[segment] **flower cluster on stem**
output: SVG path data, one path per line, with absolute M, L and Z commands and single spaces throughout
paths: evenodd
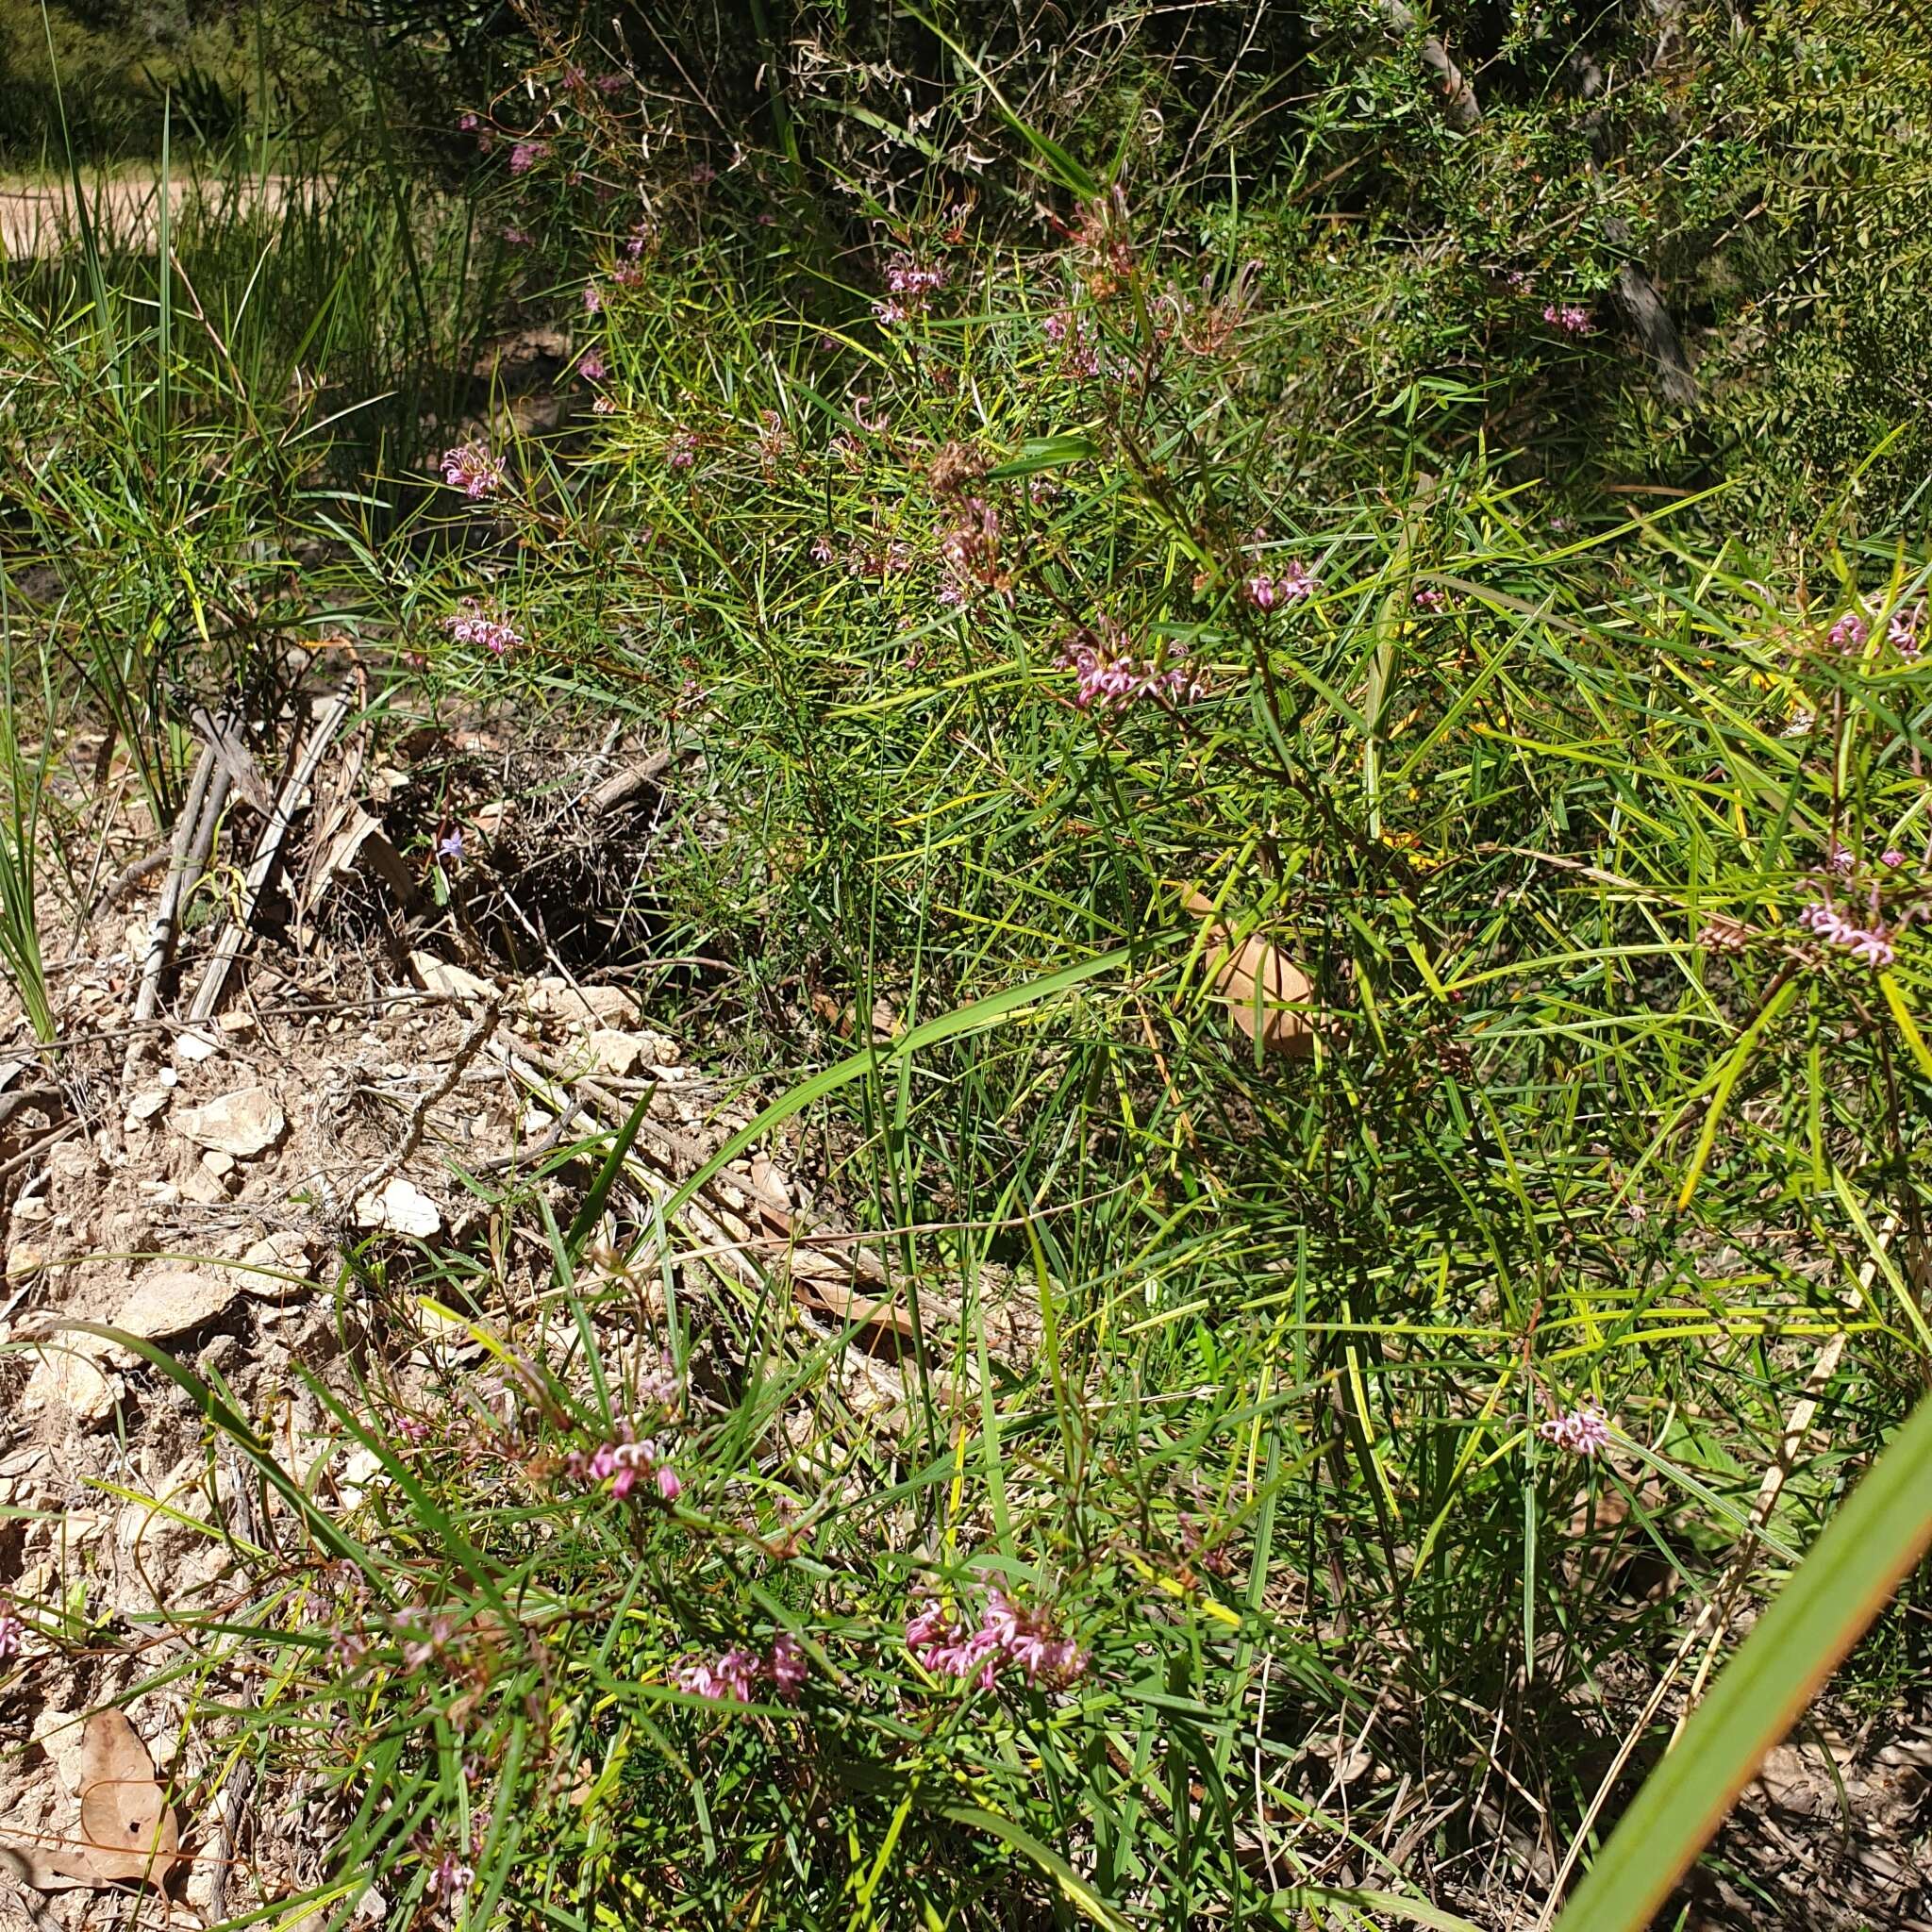
M 503 485 L 506 474 L 486 444 L 475 441 L 445 450 L 440 461 L 445 485 L 461 491 L 471 500 L 479 500 L 491 494 Z
M 508 623 L 486 612 L 475 599 L 465 599 L 461 609 L 443 619 L 443 627 L 455 642 L 487 650 L 498 658 L 503 658 L 525 641 L 521 634 Z
M 575 1480 L 608 1484 L 609 1493 L 619 1501 L 628 1497 L 641 1479 L 650 1482 L 665 1502 L 675 1501 L 682 1491 L 682 1484 L 665 1451 L 651 1438 L 640 1438 L 629 1420 L 619 1420 L 612 1437 L 590 1451 L 574 1449 L 564 1457 L 564 1473 Z
M 1073 671 L 1078 678 L 1074 703 L 1081 708 L 1124 709 L 1142 697 L 1154 696 L 1175 702 L 1202 696 L 1204 688 L 1186 661 L 1185 646 L 1169 644 L 1163 659 L 1137 657 L 1122 628 L 1103 617 L 1095 628 L 1077 631 L 1063 646 L 1056 661 L 1061 668 Z
M 993 1690 L 1003 1670 L 1017 1669 L 1030 1687 L 1058 1687 L 1072 1682 L 1084 1673 L 1091 1659 L 1073 1638 L 1057 1633 L 1045 1612 L 1024 1610 L 998 1591 L 991 1591 L 977 1625 L 972 1629 L 948 1616 L 939 1603 L 929 1603 L 907 1621 L 904 1637 L 909 1653 L 931 1674 L 975 1681 L 981 1690 Z
M 671 1677 L 677 1688 L 714 1703 L 750 1703 L 756 1698 L 759 1685 L 768 1682 L 781 1701 L 794 1701 L 807 1677 L 808 1667 L 801 1644 L 788 1633 L 780 1632 L 763 1656 L 743 1647 L 728 1648 L 712 1659 L 691 1658 L 673 1667 Z
M 1612 1441 L 1606 1413 L 1594 1404 L 1586 1404 L 1549 1419 L 1539 1424 L 1538 1433 L 1541 1438 L 1569 1452 L 1588 1458 L 1609 1447 Z

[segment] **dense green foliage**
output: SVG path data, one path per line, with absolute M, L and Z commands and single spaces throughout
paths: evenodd
M 295 642 L 352 632 L 373 675 L 375 728 L 483 708 L 558 745 L 623 719 L 685 757 L 646 881 L 652 952 L 624 958 L 665 1020 L 775 1108 L 767 1127 L 847 1225 L 870 1231 L 914 1332 L 887 1403 L 792 1308 L 782 1256 L 738 1268 L 630 1174 L 566 1231 L 542 1188 L 478 1183 L 487 1230 L 460 1252 L 350 1249 L 343 1277 L 377 1312 L 366 1403 L 338 1418 L 381 1464 L 355 1503 L 292 1496 L 312 1544 L 219 1620 L 275 1660 L 249 1747 L 338 1804 L 341 1909 L 373 1874 L 391 1912 L 521 1925 L 1166 1925 L 1512 1922 L 1603 1794 L 1613 1816 L 1669 1732 L 1649 1694 L 1721 1651 L 1739 1591 L 1774 1589 L 1924 1386 L 1932 807 L 1926 789 L 1924 201 L 1932 52 L 1834 0 L 1758 11 L 1437 16 L 1482 111 L 1454 125 L 1421 42 L 1379 10 L 1136 13 L 1055 38 L 1038 23 L 815 7 L 616 31 L 459 10 L 408 46 L 381 11 L 329 25 L 381 51 L 364 75 L 425 124 L 359 123 L 298 166 L 260 125 L 244 167 L 309 184 L 280 206 L 188 208 L 169 264 L 112 242 L 19 273 L 0 292 L 0 566 L 60 712 L 114 722 L 162 819 L 180 790 L 185 701 L 232 691 L 273 717 Z M 1306 1054 L 1262 1053 L 1236 1023 L 1193 893 L 1307 971 Z M 996 1590 L 1084 1656 L 1077 1673 L 928 1669 L 917 1619 L 979 1620 Z M 480 351 L 537 325 L 561 332 L 555 427 L 519 428 Z M 1923 1577 L 1841 1687 L 1881 1708 L 1924 1676 Z M 1763 1522 L 1751 1512 L 1800 1386 L 1838 1339 L 1823 1424 Z M 1639 321 L 1647 286 L 1697 362 L 1695 396 L 1674 395 Z M 412 1408 L 388 1380 L 427 1297 L 438 1401 Z M 680 1492 L 612 1491 L 626 1423 L 675 1466 Z M 508 1294 L 504 1257 L 534 1231 L 554 1278 L 536 1303 Z M 706 1693 L 695 1660 L 766 1658 L 749 1701 Z M 212 1424 L 288 1481 L 221 1391 L 195 1388 Z M 1557 1424 L 1601 1410 L 1615 1432 L 1600 1457 Z M 1482 1875 L 1510 1834 L 1550 1856 Z M 550 1163 L 593 1173 L 609 1134 Z

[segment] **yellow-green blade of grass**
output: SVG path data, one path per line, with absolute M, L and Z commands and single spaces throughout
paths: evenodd
M 1674 1750 L 1653 1770 L 1557 1923 L 1555 1932 L 1643 1932 L 1665 1897 L 1724 1820 L 1742 1787 L 1932 1541 L 1932 1486 L 1924 1477 L 1932 1453 L 1932 1399 L 1922 1403 L 1845 1502 L 1718 1679 Z

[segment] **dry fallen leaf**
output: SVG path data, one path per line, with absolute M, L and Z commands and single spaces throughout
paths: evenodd
M 1294 964 L 1269 943 L 1253 935 L 1236 946 L 1230 927 L 1218 920 L 1208 929 L 1202 943 L 1203 966 L 1213 992 L 1224 1001 L 1241 1030 L 1270 1050 L 1300 1055 L 1313 1051 L 1313 1024 L 1307 1008 L 1313 997 L 1312 981 Z M 1207 918 L 1214 915 L 1214 903 L 1197 891 L 1189 890 L 1182 900 L 1188 910 Z
M 152 1757 L 124 1712 L 109 1707 L 90 1717 L 83 1731 L 81 1768 L 81 1833 L 86 1860 L 100 1882 L 143 1878 L 160 1890 L 178 1857 L 178 1821 L 156 1777 Z

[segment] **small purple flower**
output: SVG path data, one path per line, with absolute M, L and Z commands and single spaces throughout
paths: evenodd
M 475 1883 L 475 1874 L 471 1866 L 458 1860 L 453 1852 L 444 1854 L 433 1870 L 428 1880 L 428 1890 L 442 1906 L 451 1907 L 467 1893 Z
M 675 426 L 665 443 L 665 462 L 673 470 L 689 470 L 694 463 L 699 450 L 699 440 L 695 432 L 682 425 Z
M 1150 696 L 1164 697 L 1174 703 L 1202 696 L 1204 689 L 1186 664 L 1183 645 L 1170 645 L 1165 665 L 1136 658 L 1120 626 L 1103 618 L 1097 629 L 1078 631 L 1062 648 L 1057 663 L 1076 674 L 1078 684 L 1074 701 L 1078 708 L 1124 710 L 1138 699 Z
M 1895 610 L 1888 622 L 1888 641 L 1900 655 L 1908 658 L 1918 657 L 1921 648 L 1918 634 L 1925 613 L 1925 607 L 1923 603 Z
M 446 486 L 460 490 L 470 500 L 480 500 L 497 491 L 505 482 L 505 473 L 486 444 L 473 441 L 446 450 L 441 459 L 441 468 Z
M 1876 921 L 1866 926 L 1825 901 L 1815 901 L 1807 905 L 1798 914 L 1798 923 L 1822 940 L 1875 971 L 1887 970 L 1895 962 L 1894 935 Z
M 521 249 L 533 245 L 533 238 L 529 232 L 519 226 L 511 225 L 502 228 L 502 241 L 508 246 Z
M 1880 863 L 1889 869 L 1894 870 L 1907 864 L 1907 855 L 1899 848 L 1888 848 L 1880 856 Z
M 483 611 L 474 599 L 464 599 L 462 610 L 443 619 L 443 627 L 455 641 L 487 650 L 498 658 L 505 657 L 513 649 L 523 644 L 524 639 L 510 625 Z
M 1417 609 L 1434 612 L 1442 609 L 1446 601 L 1444 592 L 1437 587 L 1419 587 L 1412 593 L 1412 604 Z
M 1257 573 L 1244 581 L 1243 595 L 1253 607 L 1263 611 L 1269 611 L 1283 604 L 1303 601 L 1316 589 L 1316 580 L 1297 559 L 1289 559 L 1278 577 Z
M 701 160 L 690 169 L 689 179 L 692 186 L 702 188 L 711 185 L 718 179 L 717 171 L 709 162 Z
M 1830 873 L 1841 876 L 1849 875 L 1855 869 L 1857 859 L 1851 850 L 1834 838 L 1828 841 L 1824 854 L 1824 866 Z
M 903 302 L 895 298 L 873 303 L 873 313 L 875 321 L 881 327 L 891 327 L 904 324 L 908 320 L 910 312 Z
M 603 297 L 601 288 L 594 282 L 587 283 L 583 291 L 583 306 L 588 313 L 594 314 L 600 312 L 603 307 Z
M 1587 1404 L 1545 1421 L 1537 1427 L 1539 1436 L 1565 1450 L 1587 1458 L 1610 1446 L 1612 1440 L 1606 1414 L 1593 1404 Z
M 460 862 L 465 856 L 462 831 L 459 826 L 454 826 L 440 841 L 436 848 L 436 855 L 441 861 Z M 406 1432 L 411 1427 L 422 1428 L 426 1436 L 426 1428 L 421 1424 L 412 1424 L 405 1423 L 403 1426 Z
M 1588 309 L 1580 306 L 1551 303 L 1543 310 L 1543 321 L 1566 334 L 1575 337 L 1583 337 L 1594 333 L 1594 324 Z
M 595 346 L 586 350 L 579 359 L 577 370 L 579 376 L 586 381 L 593 383 L 604 381 L 608 375 L 608 366 L 600 351 Z
M 794 1701 L 808 1675 L 808 1666 L 802 1647 L 790 1633 L 781 1632 L 774 1640 L 766 1664 L 766 1672 L 779 1697 L 786 1702 Z
M 608 72 L 597 75 L 591 84 L 598 92 L 609 95 L 622 92 L 626 84 L 625 76 L 616 72 Z
M 514 144 L 509 159 L 509 171 L 514 175 L 521 175 L 528 173 L 543 159 L 547 152 L 547 142 L 536 140 L 523 140 Z
M 458 116 L 457 125 L 459 131 L 474 132 L 480 126 L 479 118 L 475 112 L 467 111 Z
M 0 1664 L 21 1655 L 27 1627 L 11 1610 L 0 1610 Z
M 1828 634 L 1828 642 L 1835 648 L 1844 651 L 1857 650 L 1864 644 L 1870 635 L 1870 625 L 1863 617 L 1854 612 L 1845 612 L 1834 625 Z
M 675 1685 L 688 1692 L 715 1703 L 728 1702 L 750 1703 L 755 1695 L 762 1662 L 755 1653 L 741 1648 L 730 1648 L 720 1654 L 714 1660 L 694 1659 L 674 1667 L 670 1676 Z

